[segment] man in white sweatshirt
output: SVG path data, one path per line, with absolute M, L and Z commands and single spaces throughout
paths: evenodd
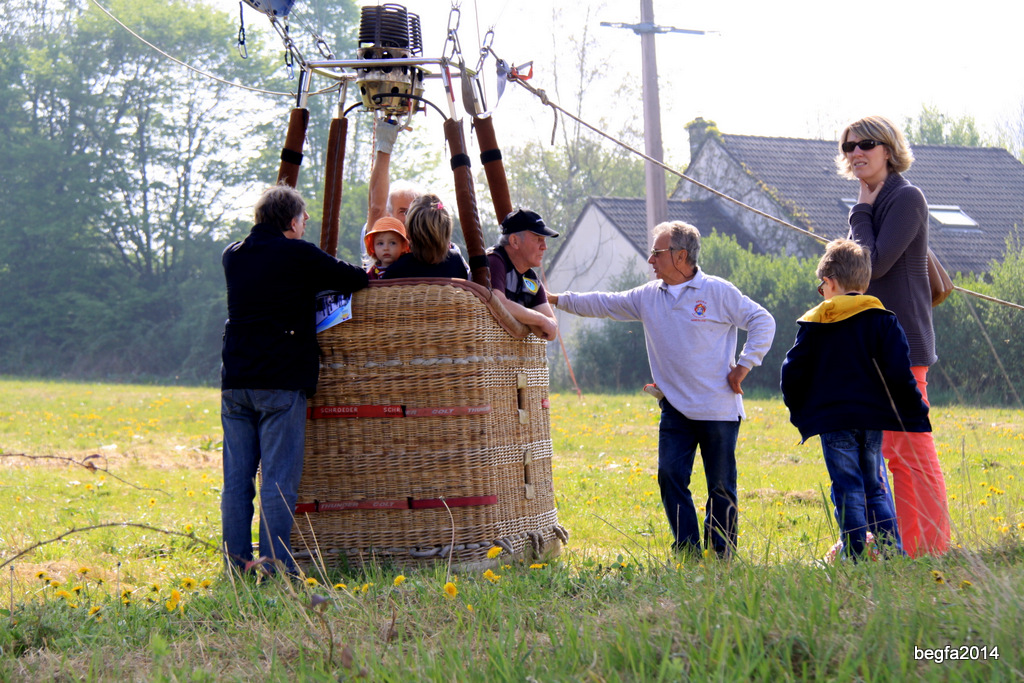
M 662 412 L 659 430 L 658 478 L 661 496 L 674 538 L 674 550 L 701 555 L 700 531 L 689 486 L 695 454 L 699 446 L 704 465 L 708 494 L 704 523 L 704 548 L 712 547 L 719 557 L 728 558 L 737 544 L 737 476 L 735 452 L 740 422 L 744 417 L 741 384 L 752 367 L 759 365 L 771 346 L 776 323 L 769 313 L 726 280 L 705 274 L 698 266 L 700 234 L 695 226 L 676 221 L 657 225 L 649 260 L 658 279 L 622 293 L 603 292 L 548 294 L 548 300 L 559 309 L 577 315 L 643 322 L 652 378 L 665 397 L 659 400 Z M 739 328 L 748 331 L 747 340 L 737 360 L 736 351 Z

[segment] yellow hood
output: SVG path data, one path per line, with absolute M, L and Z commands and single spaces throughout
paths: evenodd
M 875 308 L 885 310 L 879 299 L 873 296 L 863 295 L 839 295 L 823 302 L 803 315 L 798 321 L 805 322 L 828 323 L 841 321 L 866 310 Z

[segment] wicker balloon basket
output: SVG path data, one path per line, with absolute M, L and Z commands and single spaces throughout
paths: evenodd
M 353 318 L 318 335 L 323 355 L 318 391 L 309 403 L 304 466 L 291 542 L 297 561 L 323 561 L 326 565 L 380 562 L 406 567 L 450 559 L 461 566 L 491 566 L 487 551 L 497 545 L 513 556 L 540 557 L 557 555 L 568 536 L 558 522 L 554 500 L 545 343 L 532 336 L 514 337 L 516 324 L 483 287 L 462 280 L 394 281 L 377 282 L 353 297 Z

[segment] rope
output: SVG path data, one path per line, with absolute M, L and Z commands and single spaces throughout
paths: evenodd
M 827 238 L 759 210 L 717 190 L 653 158 L 592 125 L 568 111 L 549 99 L 545 91 L 530 85 L 511 74 L 507 80 L 517 83 L 539 98 L 543 104 L 567 116 L 585 127 L 647 161 L 712 194 L 764 218 L 816 240 L 823 244 L 829 242 Z M 995 303 L 1024 311 L 1024 305 L 1006 301 L 957 286 L 953 290 Z
M 91 0 L 95 6 L 128 33 L 141 42 L 165 58 L 197 74 L 222 84 L 239 88 L 249 91 L 267 95 L 295 97 L 298 93 L 273 91 L 253 87 L 227 80 L 196 68 L 174 57 L 142 37 L 122 22 L 106 8 L 99 4 L 98 0 Z M 335 90 L 338 86 L 336 84 L 322 90 L 309 94 L 318 95 Z

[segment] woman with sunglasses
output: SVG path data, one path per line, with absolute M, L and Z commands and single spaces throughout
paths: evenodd
M 859 183 L 859 196 L 849 215 L 850 237 L 868 249 L 871 255 L 872 277 L 867 294 L 877 297 L 885 307 L 895 313 L 907 336 L 912 369 L 922 396 L 927 403 L 927 368 L 936 361 L 931 298 L 927 267 L 929 208 L 923 193 L 901 176 L 913 163 L 913 154 L 902 133 L 892 122 L 882 116 L 869 116 L 848 125 L 842 133 L 836 162 L 839 174 Z M 892 472 L 897 516 L 904 549 L 911 557 L 945 554 L 950 540 L 950 525 L 945 485 L 931 433 L 885 432 L 883 438 L 883 454 Z

